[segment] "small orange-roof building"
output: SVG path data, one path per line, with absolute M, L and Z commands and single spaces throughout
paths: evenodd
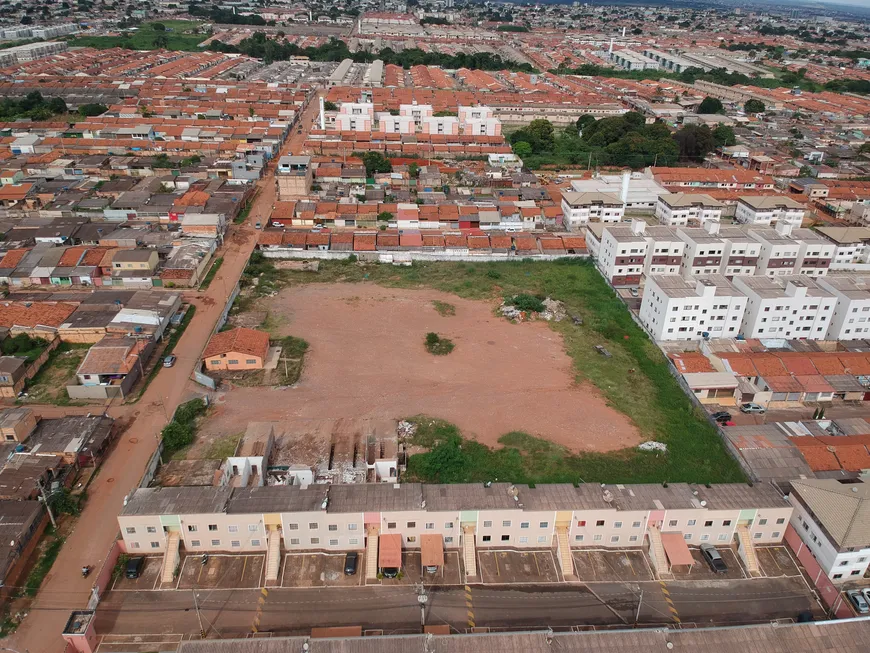
M 247 328 L 238 328 L 213 335 L 203 353 L 203 359 L 207 370 L 252 370 L 263 369 L 266 361 L 269 347 L 269 335 L 264 332 Z

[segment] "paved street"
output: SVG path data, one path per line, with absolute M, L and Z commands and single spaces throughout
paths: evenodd
M 689 623 L 716 624 L 759 622 L 780 618 L 795 618 L 803 610 L 819 610 L 800 577 L 735 581 L 717 581 L 620 583 L 568 584 L 537 586 L 473 586 L 471 592 L 475 625 L 496 628 L 551 627 L 636 623 L 659 624 Z M 364 629 L 419 632 L 420 610 L 414 587 L 368 587 L 350 588 L 270 589 L 263 605 L 259 628 L 260 632 L 307 634 L 313 626 L 361 625 Z M 198 634 L 199 626 L 192 591 L 110 592 L 98 610 L 97 631 L 102 634 L 135 634 L 150 633 Z M 260 590 L 196 590 L 204 628 L 222 636 L 249 634 L 258 606 Z M 469 627 L 464 588 L 455 586 L 430 589 L 426 612 L 427 624 L 447 624 L 461 633 Z M 677 614 L 670 610 L 663 591 L 667 591 Z
M 707 407 L 710 413 L 722 410 L 729 412 L 732 416 L 732 421 L 738 425 L 746 425 L 772 423 L 777 422 L 807 420 L 812 419 L 816 406 L 806 406 L 798 408 L 780 409 L 772 409 L 763 414 L 745 414 L 740 412 L 737 406 L 724 406 L 712 405 Z M 840 418 L 863 418 L 867 415 L 865 406 L 848 404 L 825 405 L 825 418 L 831 419 Z
M 155 450 L 158 434 L 177 405 L 187 398 L 189 379 L 224 307 L 229 290 L 235 285 L 256 243 L 257 233 L 251 226 L 258 216 L 268 216 L 275 199 L 274 171 L 276 162 L 269 165 L 268 173 L 258 184 L 260 190 L 250 213 L 248 224 L 231 227 L 224 246 L 217 255 L 224 257 L 223 265 L 207 291 L 190 296 L 197 307 L 196 315 L 176 347 L 178 362 L 173 368 L 161 370 L 137 404 L 108 411 L 114 417 L 130 417 L 132 422 L 102 467 L 98 476 L 89 489 L 89 498 L 74 531 L 70 534 L 27 617 L 6 643 L 8 647 L 31 653 L 61 652 L 64 645 L 60 633 L 71 610 L 84 607 L 87 603 L 93 579 L 82 579 L 79 569 L 85 564 L 100 568 L 117 534 L 118 526 L 115 518 L 123 504 L 124 496 L 138 483 L 148 460 Z M 293 132 L 280 153 L 300 152 L 305 135 Z M 308 106 L 302 124 L 309 125 L 318 108 L 316 98 Z M 37 406 L 32 406 L 37 414 L 60 416 L 56 408 L 42 410 Z

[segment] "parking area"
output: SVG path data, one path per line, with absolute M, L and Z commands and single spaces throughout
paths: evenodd
M 265 555 L 251 554 L 253 555 L 210 555 L 206 563 L 202 564 L 202 558 L 198 555 L 186 556 L 182 563 L 177 589 L 185 589 L 203 588 L 210 589 L 233 589 L 256 588 L 261 586 L 265 559 Z
M 743 566 L 734 551 L 727 547 L 716 547 L 727 567 L 727 571 L 723 573 L 714 573 L 698 548 L 689 548 L 695 563 L 690 570 L 681 569 L 676 567 L 671 570 L 676 580 L 731 580 L 742 579 L 746 577 Z
M 478 566 L 482 582 L 487 583 L 554 583 L 561 581 L 561 575 L 558 571 L 554 557 L 551 551 L 478 551 Z
M 307 553 L 289 553 L 285 555 L 282 575 L 281 586 L 302 588 L 315 587 L 344 587 L 359 586 L 365 574 L 365 553 L 360 550 L 356 573 L 348 576 L 344 573 L 346 554 L 333 554 L 313 552 Z
M 800 576 L 800 570 L 786 547 L 778 546 L 771 547 L 756 547 L 756 554 L 762 574 L 767 577 L 796 576 Z
M 112 586 L 112 590 L 125 591 L 141 591 L 154 589 L 158 582 L 163 560 L 162 556 L 145 557 L 145 559 L 139 577 L 135 579 L 130 579 L 126 578 L 123 568 L 114 582 Z
M 619 581 L 630 582 L 649 581 L 655 579 L 643 550 L 635 550 L 612 551 L 604 550 L 574 550 L 573 555 L 576 574 L 581 581 Z

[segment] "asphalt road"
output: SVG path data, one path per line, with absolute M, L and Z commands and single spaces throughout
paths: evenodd
M 767 621 L 780 618 L 794 618 L 804 609 L 822 614 L 801 578 L 767 578 L 735 581 L 650 582 L 632 583 L 561 584 L 541 586 L 473 586 L 471 592 L 475 625 L 495 628 L 554 627 L 613 624 L 651 624 L 694 623 L 701 625 L 718 625 Z M 271 589 L 260 607 L 260 590 L 197 590 L 196 597 L 205 630 L 224 636 L 237 636 L 249 633 L 259 612 L 259 631 L 286 634 L 309 634 L 311 627 L 360 625 L 365 629 L 380 629 L 386 633 L 420 632 L 421 612 L 414 587 L 369 587 L 353 588 Z M 99 634 L 197 634 L 200 629 L 192 591 L 109 592 L 98 610 L 96 627 Z M 447 624 L 461 633 L 468 628 L 468 615 L 463 587 L 431 588 L 426 606 L 426 624 Z

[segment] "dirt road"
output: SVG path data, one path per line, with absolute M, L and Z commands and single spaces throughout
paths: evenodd
M 350 419 L 385 421 L 422 413 L 456 423 L 464 434 L 490 446 L 499 447 L 498 438 L 511 431 L 522 431 L 558 444 L 573 452 L 610 451 L 636 445 L 643 439 L 629 418 L 608 405 L 595 387 L 576 384 L 572 362 L 559 335 L 542 322 L 515 324 L 494 315 L 492 303 L 466 300 L 432 290 L 389 289 L 371 284 L 315 284 L 291 287 L 263 302 L 282 335 L 302 337 L 311 344 L 300 381 L 291 388 L 267 391 L 269 399 L 262 401 L 264 389 L 240 386 L 227 391 L 204 431 L 218 430 L 222 435 L 244 432 L 249 421 L 277 421 L 289 432 L 308 438 L 320 422 Z M 433 356 L 424 349 L 424 337 L 431 330 L 454 341 L 456 349 L 448 356 Z M 437 300 L 455 305 L 454 316 L 440 316 L 432 303 Z
M 16 632 L 3 644 L 7 647 L 31 653 L 60 652 L 65 646 L 60 634 L 71 610 L 86 607 L 93 579 L 82 579 L 80 567 L 88 563 L 99 570 L 118 532 L 116 516 L 122 507 L 125 495 L 138 484 L 147 462 L 155 449 L 159 433 L 176 407 L 186 396 L 190 376 L 225 304 L 228 292 L 236 283 L 256 243 L 258 233 L 251 227 L 256 215 L 268 216 L 275 199 L 274 162 L 258 185 L 260 189 L 246 225 L 232 226 L 224 245 L 217 255 L 224 257 L 224 263 L 208 290 L 196 298 L 197 313 L 175 349 L 178 361 L 173 368 L 162 369 L 135 407 L 108 411 L 112 416 L 124 413 L 134 418 L 132 424 L 105 463 L 89 491 L 89 499 L 75 529 L 68 538 L 29 613 Z M 300 152 L 304 136 L 294 132 L 282 148 L 281 155 Z M 316 99 L 309 104 L 301 122 L 308 125 L 319 107 Z

